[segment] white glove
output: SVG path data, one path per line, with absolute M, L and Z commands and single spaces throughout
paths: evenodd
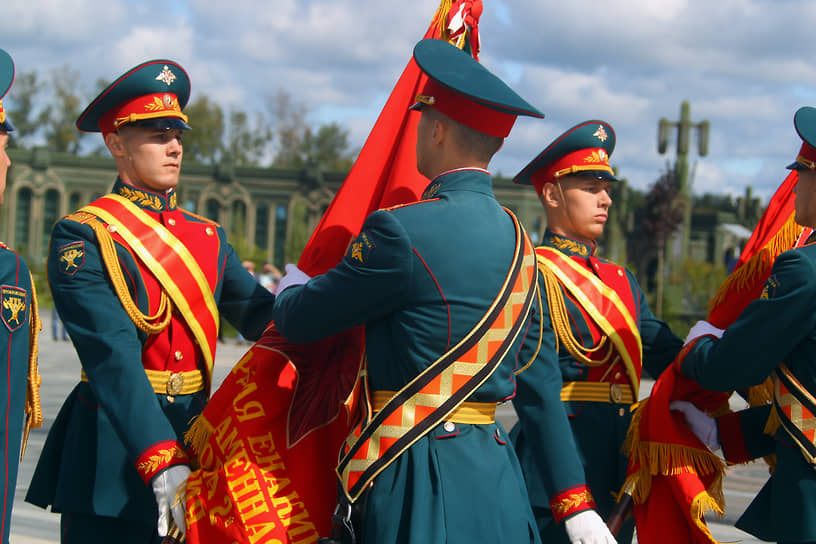
M 717 328 L 710 323 L 704 320 L 700 320 L 693 326 L 691 328 L 685 340 L 684 345 L 688 344 L 695 339 L 705 335 L 712 335 L 717 338 L 721 338 L 724 332 L 724 329 Z
M 277 295 L 281 293 L 287 288 L 292 286 L 304 284 L 309 281 L 310 276 L 303 272 L 294 264 L 285 264 L 285 274 L 280 280 L 277 287 L 276 294 Z
M 565 520 L 565 528 L 571 544 L 615 544 L 617 542 L 602 519 L 595 510 L 585 510 Z
M 173 520 L 182 533 L 186 535 L 185 514 L 185 499 L 187 480 L 191 472 L 190 468 L 186 465 L 174 465 L 163 470 L 153 479 L 152 486 L 158 507 L 158 533 L 161 538 L 168 535 L 169 516 L 172 515 Z M 175 499 L 179 495 L 179 500 Z
M 717 424 L 715 419 L 699 409 L 691 403 L 686 401 L 674 401 L 670 403 L 669 409 L 682 412 L 690 429 L 709 449 L 714 450 L 720 449 L 721 446 Z

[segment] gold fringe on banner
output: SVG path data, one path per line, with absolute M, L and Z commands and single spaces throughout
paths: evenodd
M 794 221 L 795 212 L 792 212 L 783 226 L 765 246 L 746 262 L 733 272 L 729 276 L 721 285 L 717 292 L 710 300 L 708 306 L 710 312 L 725 299 L 727 293 L 733 290 L 737 292 L 742 291 L 758 277 L 763 275 L 771 268 L 776 257 L 783 252 L 793 248 L 803 228 Z
M 447 40 L 447 21 L 450 10 L 452 6 L 452 0 L 441 0 L 440 4 L 431 23 L 431 28 L 435 28 L 438 35 L 443 39 Z
M 201 455 L 214 429 L 213 425 L 202 415 L 197 416 L 191 420 L 191 427 L 185 432 L 184 439 L 185 442 L 197 456 Z
M 722 517 L 724 510 L 724 495 L 722 489 L 722 482 L 726 467 L 725 463 L 717 456 L 710 451 L 668 444 L 651 442 L 641 442 L 639 434 L 640 422 L 644 408 L 648 404 L 648 400 L 639 403 L 633 417 L 623 447 L 623 452 L 638 463 L 638 470 L 626 478 L 621 491 L 630 494 L 636 504 L 643 504 L 649 496 L 653 475 L 673 476 L 684 473 L 715 474 L 713 481 L 706 491 L 694 499 L 692 511 L 700 510 L 700 516 L 710 511 Z

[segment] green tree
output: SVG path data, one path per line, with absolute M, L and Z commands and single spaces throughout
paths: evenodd
M 300 256 L 311 234 L 308 230 L 308 211 L 306 203 L 296 197 L 296 199 L 291 208 L 288 238 L 287 237 L 284 263 L 296 263 Z
M 657 269 L 657 287 L 655 312 L 658 317 L 662 317 L 663 311 L 663 299 L 665 256 L 666 243 L 670 236 L 682 225 L 684 216 L 684 203 L 679 191 L 679 185 L 674 169 L 669 168 L 651 187 L 646 197 L 646 213 L 641 219 L 644 229 L 657 249 L 658 264 Z
M 75 123 L 86 100 L 80 94 L 79 87 L 80 75 L 78 71 L 71 69 L 67 64 L 50 72 L 49 86 L 53 94 L 52 99 L 41 111 L 38 117 L 38 124 L 42 128 L 47 145 L 54 151 L 78 154 L 81 140 L 85 137 L 85 133 L 79 132 L 76 128 Z
M 305 131 L 302 146 L 302 155 L 304 164 L 310 161 L 316 161 L 324 168 L 330 170 L 350 170 L 354 160 L 354 154 L 350 153 L 348 139 L 349 131 L 343 128 L 336 121 L 328 124 L 321 125 L 315 134 L 309 127 Z
M 223 150 L 224 124 L 224 115 L 220 106 L 205 95 L 201 95 L 195 102 L 188 104 L 184 111 L 188 118 L 192 130 L 186 131 L 183 137 L 184 149 L 184 154 L 187 159 L 203 163 L 212 164 L 219 159 Z
M 236 166 L 259 166 L 266 157 L 273 137 L 273 132 L 269 128 L 263 113 L 257 112 L 251 114 L 236 110 L 231 110 L 229 115 L 228 132 L 226 139 L 226 147 Z
M 277 143 L 277 151 L 273 162 L 275 166 L 292 168 L 301 167 L 306 163 L 303 154 L 303 144 L 308 127 L 306 120 L 308 111 L 305 106 L 294 101 L 290 94 L 283 90 L 279 90 L 276 94 L 267 101 L 269 109 L 274 120 L 274 130 Z
M 25 147 L 29 145 L 31 140 L 35 135 L 39 127 L 39 120 L 37 114 L 37 105 L 42 87 L 42 82 L 38 80 L 38 74 L 34 71 L 16 74 L 12 93 L 8 94 L 8 102 L 11 107 L 7 107 L 9 116 L 15 129 L 10 140 L 10 147 Z

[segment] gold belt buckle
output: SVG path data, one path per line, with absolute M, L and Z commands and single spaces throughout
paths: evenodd
M 180 394 L 183 390 L 184 378 L 181 373 L 172 373 L 168 378 L 166 386 L 166 391 L 168 396 L 176 396 Z
M 610 389 L 610 398 L 613 403 L 621 403 L 623 398 L 623 386 L 620 384 L 614 383 L 616 384 L 611 384 Z

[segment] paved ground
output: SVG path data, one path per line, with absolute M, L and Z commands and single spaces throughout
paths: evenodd
M 27 452 L 19 472 L 12 519 L 11 544 L 51 544 L 59 541 L 59 516 L 25 503 L 23 499 L 36 462 L 48 431 L 64 399 L 77 382 L 81 370 L 71 342 L 51 340 L 50 313 L 43 316 L 44 330 L 40 337 L 40 369 L 43 379 L 41 394 L 45 421 L 42 428 L 33 430 L 30 436 Z M 725 491 L 727 504 L 725 519 L 710 524 L 713 535 L 723 542 L 743 542 L 748 544 L 761 542 L 733 528 L 733 524 L 767 477 L 767 469 L 761 463 L 731 468 L 725 481 Z M 219 343 L 214 376 L 215 385 L 219 384 L 248 347 L 248 344 L 240 345 L 233 339 L 225 343 Z M 499 413 L 499 420 L 509 428 L 516 419 L 511 407 L 501 407 Z M 644 384 L 643 390 L 647 392 L 652 384 Z

